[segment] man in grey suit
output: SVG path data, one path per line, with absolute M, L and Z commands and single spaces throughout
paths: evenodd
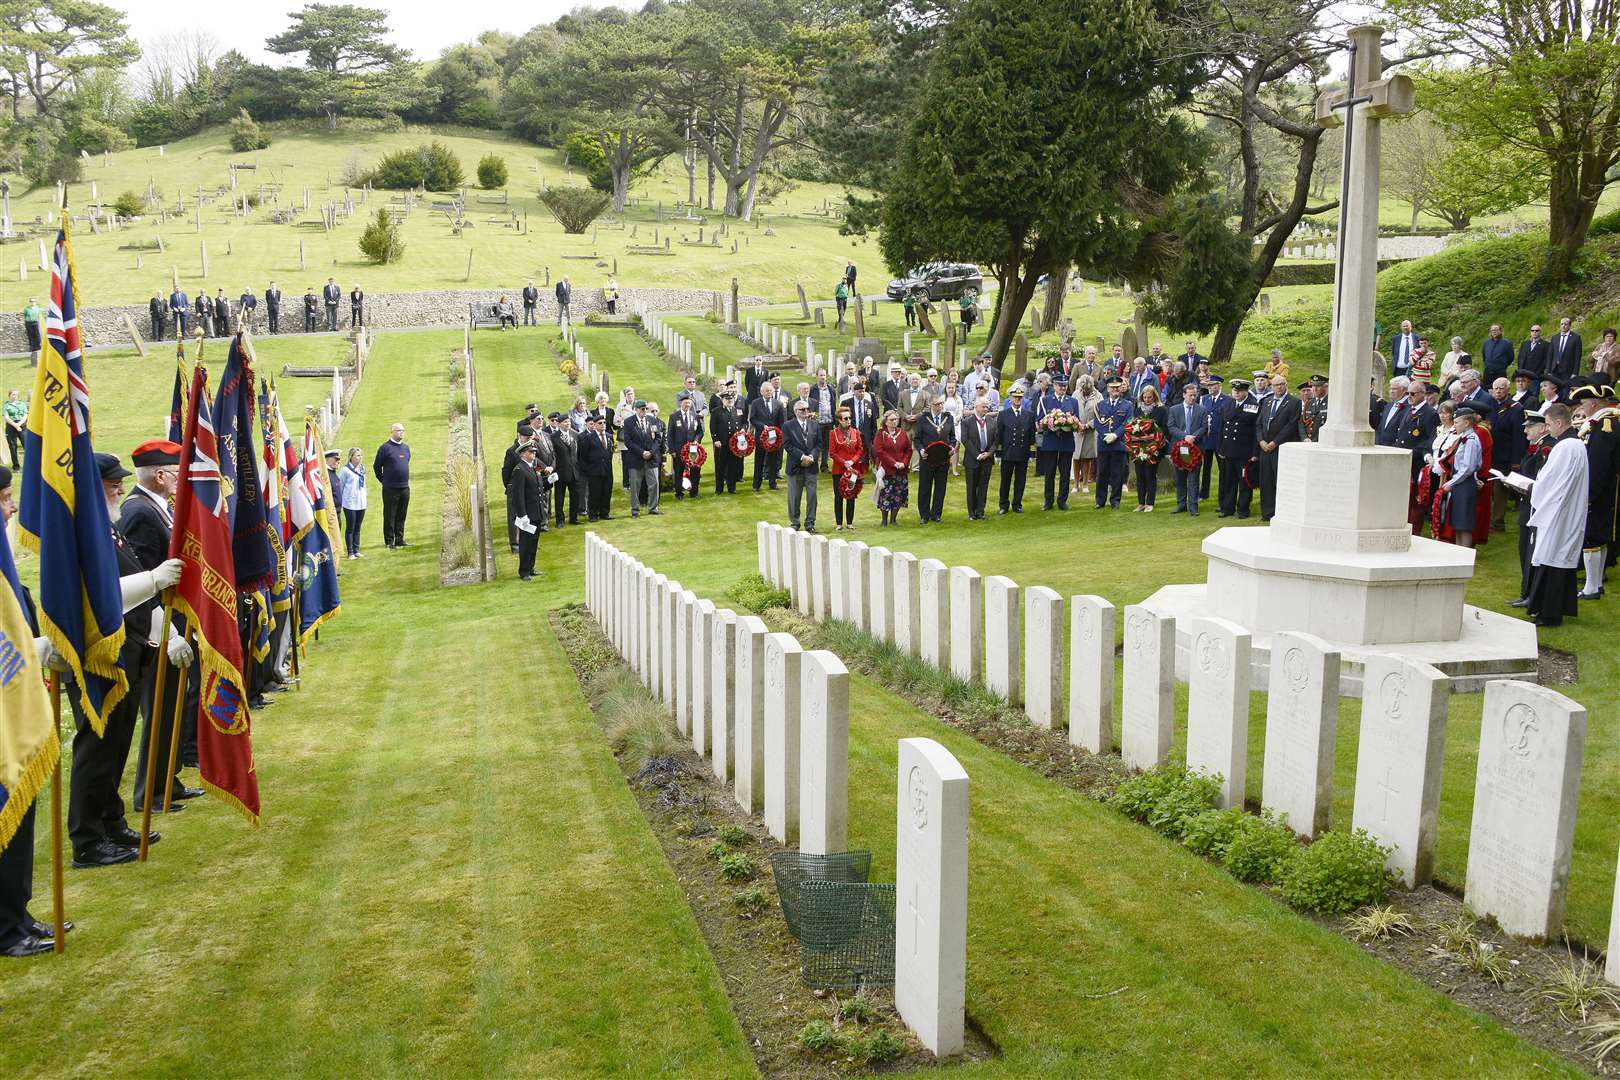
M 1198 387 L 1191 381 L 1182 388 L 1182 401 L 1169 409 L 1167 421 L 1169 442 L 1172 448 L 1179 442 L 1190 439 L 1196 445 L 1200 444 L 1206 433 L 1209 417 L 1208 408 L 1200 402 Z M 1199 482 L 1199 470 L 1174 470 L 1177 505 L 1174 513 L 1186 512 L 1191 516 L 1198 516 Z
M 818 454 L 823 444 L 817 423 L 810 418 L 808 400 L 799 399 L 794 402 L 794 416 L 784 425 L 783 436 L 787 469 L 787 502 L 790 528 L 814 533 L 817 507 Z

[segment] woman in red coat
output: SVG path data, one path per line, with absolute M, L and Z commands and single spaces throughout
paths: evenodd
M 855 503 L 863 478 L 865 448 L 860 434 L 852 425 L 850 408 L 841 405 L 836 414 L 836 426 L 829 437 L 828 446 L 829 470 L 833 479 L 835 514 L 838 531 L 853 529 Z
M 902 429 L 900 411 L 892 409 L 884 415 L 881 429 L 875 437 L 873 450 L 876 464 L 883 474 L 877 498 L 883 525 L 887 526 L 896 522 L 899 510 L 908 504 L 910 462 L 913 450 L 910 436 Z

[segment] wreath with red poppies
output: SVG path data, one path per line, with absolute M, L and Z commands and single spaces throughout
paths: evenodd
M 851 470 L 840 475 L 836 481 L 836 486 L 839 496 L 848 499 L 852 499 L 859 495 L 864 485 L 864 473 L 858 470 Z
M 1202 465 L 1203 455 L 1201 449 L 1193 439 L 1189 437 L 1175 443 L 1171 450 L 1171 463 L 1176 470 L 1182 472 L 1191 472 L 1196 470 Z
M 1165 439 L 1157 425 L 1149 417 L 1137 417 L 1127 423 L 1125 433 L 1126 449 L 1134 462 L 1149 464 L 1156 464 L 1164 447 Z
M 706 462 L 708 455 L 706 448 L 700 443 L 695 441 L 690 441 L 681 448 L 678 457 L 684 467 L 691 469 L 701 468 Z
M 952 446 L 944 440 L 935 440 L 924 447 L 921 453 L 923 460 L 930 465 L 936 467 L 942 467 L 949 464 Z
M 728 439 L 728 448 L 737 458 L 745 458 L 751 455 L 755 447 L 755 438 L 750 431 L 744 429 L 738 431 Z
M 778 426 L 772 425 L 762 429 L 759 435 L 759 445 L 764 452 L 773 453 L 780 449 L 783 442 L 783 432 Z

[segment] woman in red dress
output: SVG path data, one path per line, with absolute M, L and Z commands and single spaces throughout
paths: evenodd
M 864 446 L 860 433 L 852 427 L 850 408 L 841 405 L 836 414 L 836 426 L 830 436 L 828 443 L 829 471 L 833 479 L 835 514 L 838 531 L 853 529 L 855 502 L 864 468 Z
M 877 499 L 884 527 L 896 523 L 899 510 L 908 504 L 910 463 L 913 451 L 912 442 L 907 432 L 902 429 L 900 411 L 892 409 L 884 414 L 881 429 L 875 437 L 874 455 L 877 467 L 883 472 Z

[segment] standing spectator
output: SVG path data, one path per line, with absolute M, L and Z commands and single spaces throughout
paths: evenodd
M 214 308 L 215 331 L 218 336 L 225 337 L 230 336 L 232 332 L 232 314 L 230 300 L 224 296 L 222 287 L 216 289 L 216 294 L 213 302 Z
M 856 292 L 857 269 L 852 260 L 848 260 L 844 272 L 843 281 L 851 294 Z
M 1075 398 L 1079 428 L 1075 440 L 1075 451 L 1072 459 L 1070 485 L 1071 494 L 1086 493 L 1095 480 L 1097 461 L 1096 412 L 1104 396 L 1096 389 L 1094 380 L 1090 375 L 1082 374 L 1077 377 Z
M 991 413 L 986 396 L 980 395 L 973 408 L 973 413 L 967 417 L 959 429 L 966 480 L 966 503 L 969 521 L 984 519 L 987 502 L 990 477 L 994 467 L 994 452 L 1000 441 L 999 419 Z
M 23 445 L 28 411 L 27 403 L 23 402 L 17 389 L 10 389 L 3 410 L 6 438 L 12 470 L 20 469 L 20 450 Z
M 304 333 L 314 333 L 317 327 L 317 319 L 319 304 L 315 290 L 313 286 L 308 286 L 303 298 L 304 314 Z
M 1107 398 L 1097 405 L 1095 427 L 1098 439 L 1097 475 L 1095 509 L 1109 508 L 1117 509 L 1122 497 L 1128 462 L 1124 436 L 1126 426 L 1134 414 L 1134 408 L 1129 398 L 1125 396 L 1125 381 L 1116 375 L 1107 382 Z
M 1182 388 L 1182 400 L 1167 411 L 1167 437 L 1171 448 L 1184 440 L 1200 447 L 1209 425 L 1209 415 L 1207 407 L 1200 400 L 1197 387 L 1190 382 Z M 1174 469 L 1177 504 L 1175 513 L 1187 513 L 1193 517 L 1198 516 L 1199 476 L 1198 471 Z
M 521 292 L 521 297 L 524 310 L 524 326 L 537 325 L 538 290 L 531 278 Z
M 338 328 L 338 309 L 342 297 L 341 288 L 335 283 L 335 278 L 329 277 L 328 281 L 323 288 L 322 293 L 326 314 L 326 330 L 335 332 Z
M 1286 377 L 1274 375 L 1271 382 L 1272 395 L 1262 404 L 1256 433 L 1259 450 L 1259 472 L 1261 521 L 1269 521 L 1275 513 L 1276 489 L 1281 445 L 1298 440 L 1301 411 L 1301 404 L 1298 398 L 1289 395 Z
M 364 325 L 364 303 L 365 295 L 361 287 L 357 283 L 350 292 L 351 320 L 350 325 L 351 329 L 360 327 Z
M 1592 352 L 1591 363 L 1592 382 L 1597 385 L 1613 385 L 1617 369 L 1620 369 L 1620 349 L 1616 343 L 1617 331 L 1613 328 L 1606 328 L 1602 331 L 1600 343 Z
M 336 495 L 343 513 L 345 545 L 349 559 L 363 558 L 360 548 L 361 528 L 367 504 L 366 474 L 363 462 L 363 452 L 360 447 L 351 447 L 348 452 L 347 461 L 338 471 L 338 490 Z
M 1027 470 L 1036 440 L 1036 420 L 1034 403 L 1026 403 L 1025 387 L 1015 383 L 1009 391 L 1006 404 L 1000 413 L 997 427 L 1001 469 L 998 497 L 998 514 L 1022 513 L 1022 500 L 1027 480 Z
M 915 329 L 917 325 L 916 306 L 917 302 L 914 292 L 907 292 L 902 301 L 902 305 L 905 319 L 905 324 L 908 329 Z
M 763 434 L 767 428 L 781 429 L 786 420 L 786 410 L 773 385 L 767 381 L 760 388 L 760 396 L 749 406 L 749 420 L 756 442 L 754 453 L 753 490 L 760 491 L 763 483 L 768 482 L 771 491 L 777 489 L 782 456 L 780 444 L 775 451 L 768 451 L 763 444 Z
M 243 290 L 238 300 L 239 328 L 248 332 L 253 333 L 257 306 L 257 297 L 250 288 Z
M 837 313 L 836 330 L 841 333 L 844 331 L 845 314 L 850 292 L 848 281 L 847 279 L 838 281 L 834 291 L 834 297 Z
M 1450 340 L 1450 350 L 1443 356 L 1440 366 L 1440 374 L 1442 382 L 1450 378 L 1457 370 L 1460 362 L 1465 358 L 1472 362 L 1471 358 L 1464 347 L 1464 339 L 1459 336 L 1453 336 Z M 1502 374 L 1505 374 L 1505 365 Z
M 553 486 L 553 506 L 552 517 L 555 527 L 560 529 L 568 525 L 577 525 L 583 496 L 583 478 L 578 465 L 578 437 L 571 423 L 564 423 L 563 414 L 554 410 L 548 415 L 549 425 L 548 432 L 552 442 L 556 464 L 556 481 Z M 576 404 L 582 404 L 584 399 L 576 399 Z M 565 502 L 567 506 L 567 516 L 565 521 Z
M 265 304 L 267 311 L 268 331 L 272 334 L 279 333 L 279 322 L 282 292 L 273 279 L 269 284 L 265 294 Z
M 1491 453 L 1490 467 L 1505 474 L 1514 471 L 1523 459 L 1527 446 L 1525 430 L 1525 407 L 1514 397 L 1508 380 L 1504 377 L 1495 380 L 1490 392 L 1497 405 L 1489 417 Z M 1491 493 L 1490 531 L 1504 532 L 1509 489 Z
M 198 320 L 199 332 L 206 337 L 216 336 L 215 325 L 215 315 L 216 309 L 204 291 L 199 293 L 195 303 L 195 310 Z
M 913 442 L 920 455 L 918 505 L 920 520 L 924 524 L 941 520 L 949 471 L 949 461 L 957 441 L 955 422 L 949 413 L 945 412 L 943 396 L 936 394 L 930 398 L 928 410 L 917 422 Z
M 965 343 L 968 339 L 977 314 L 977 291 L 970 289 L 965 289 L 961 297 L 959 305 L 960 309 L 961 339 Z
M 699 392 L 691 390 L 677 395 L 677 408 L 668 425 L 668 446 L 675 459 L 672 468 L 675 478 L 675 497 L 679 502 L 689 494 L 694 500 L 700 495 L 701 467 L 686 465 L 681 456 L 682 449 L 690 443 L 702 446 L 706 423 L 706 407 Z M 687 381 L 695 385 L 695 381 L 689 377 Z M 697 410 L 703 405 L 703 413 Z
M 1501 324 L 1493 323 L 1482 346 L 1481 355 L 1482 370 L 1488 378 L 1492 379 L 1506 375 L 1514 359 L 1514 343 L 1504 336 Z
M 1519 346 L 1516 370 L 1530 372 L 1538 383 L 1546 376 L 1551 364 L 1551 353 L 1550 344 L 1542 338 L 1542 329 L 1540 325 L 1533 325 L 1530 329 L 1530 336 Z
M 1391 374 L 1396 375 L 1407 375 L 1411 367 L 1412 354 L 1418 346 L 1418 339 L 1414 333 L 1411 320 L 1403 320 L 1398 334 L 1392 336 L 1389 349 L 1391 360 Z
M 810 417 L 808 402 L 801 400 L 794 402 L 794 416 L 782 427 L 787 469 L 787 508 L 790 528 L 814 533 L 817 510 L 818 454 L 824 440 L 816 424 Z M 842 502 L 838 497 L 836 482 L 842 466 L 837 455 L 841 450 L 852 453 L 858 458 L 861 451 L 859 436 L 850 433 L 847 408 L 840 407 L 837 414 L 840 430 L 832 435 L 833 449 L 832 469 L 835 482 L 834 496 L 839 508 L 839 530 L 843 530 Z M 840 434 L 845 437 L 846 443 L 839 443 Z
M 1152 512 L 1156 501 L 1159 454 L 1153 454 L 1150 460 L 1135 461 L 1135 483 L 1138 502 L 1137 512 Z M 1156 386 L 1150 384 L 1143 387 L 1137 401 L 1136 416 L 1151 420 L 1161 437 L 1166 433 L 1167 415 Z
M 632 405 L 633 411 L 620 426 L 627 484 L 630 492 L 631 518 L 639 517 L 644 505 L 650 514 L 658 515 L 658 484 L 657 435 L 647 413 L 647 401 L 637 398 Z
M 555 287 L 554 292 L 558 307 L 558 324 L 562 325 L 570 321 L 571 283 L 566 275 L 559 279 Z
M 188 315 L 190 310 L 190 300 L 184 291 L 176 287 L 171 293 L 169 299 L 169 310 L 171 318 L 176 324 L 182 337 L 186 332 Z
M 1441 458 L 1436 471 L 1444 480 L 1440 498 L 1443 502 L 1443 517 L 1453 534 L 1453 541 L 1460 547 L 1473 548 L 1477 501 L 1480 482 L 1478 474 L 1483 461 L 1481 443 L 1473 428 L 1479 415 L 1470 407 L 1457 408 L 1453 417 L 1453 431 L 1458 436 Z
M 397 422 L 391 427 L 389 439 L 379 446 L 373 464 L 373 471 L 382 486 L 383 506 L 383 532 L 386 549 L 406 548 L 405 525 L 410 497 L 410 449 L 404 440 L 405 427 Z
M 876 481 L 879 485 L 877 500 L 882 525 L 886 527 L 897 522 L 899 510 L 907 505 L 912 444 L 909 434 L 902 426 L 900 413 L 891 411 L 885 414 L 873 453 L 877 469 Z
M 153 296 L 149 303 L 149 313 L 151 333 L 154 340 L 163 340 L 165 336 L 165 326 L 168 314 L 168 307 L 159 290 L 154 290 Z
M 851 409 L 851 422 L 856 432 L 860 435 L 865 452 L 869 454 L 875 440 L 878 425 L 877 420 L 880 409 L 876 400 L 868 394 L 866 381 L 857 381 L 850 395 L 840 404 Z
M 588 416 L 586 433 L 578 440 L 578 464 L 587 486 L 588 521 L 611 520 L 611 508 L 613 441 L 605 411 L 594 411 Z
M 1203 455 L 1199 485 L 1199 500 L 1210 499 L 1211 481 L 1218 450 L 1222 428 L 1232 406 L 1232 397 L 1223 393 L 1223 383 L 1221 379 L 1205 375 L 1201 381 L 1205 388 L 1201 401 L 1206 410 L 1206 427 L 1199 439 L 1199 445 Z
M 1078 418 L 1078 404 L 1069 393 L 1066 379 L 1060 375 L 1052 379 L 1052 386 L 1036 405 L 1037 427 L 1039 431 L 1037 466 L 1038 474 L 1044 478 L 1043 510 L 1050 511 L 1055 506 L 1066 512 L 1070 490 L 1070 471 L 1077 435 L 1071 431 L 1054 429 L 1050 425 L 1050 416 L 1062 411 Z
M 540 527 L 545 518 L 546 504 L 543 484 L 536 468 L 537 448 L 533 442 L 525 442 L 519 449 L 518 460 L 510 475 L 506 490 L 508 512 L 517 536 L 518 574 L 520 581 L 527 582 L 533 579 Z
M 1552 342 L 1552 349 L 1548 372 L 1552 376 L 1571 381 L 1575 378 L 1584 355 L 1581 336 L 1572 330 L 1570 318 L 1562 318 L 1560 322 L 1559 334 Z
M 1577 614 L 1576 570 L 1581 561 L 1589 498 L 1589 465 L 1587 453 L 1572 427 L 1572 413 L 1568 406 L 1557 402 L 1543 409 L 1547 431 L 1555 441 L 1531 488 L 1531 526 L 1536 529 L 1532 551 L 1532 573 L 1526 608 L 1536 625 L 1559 626 L 1564 617 Z

